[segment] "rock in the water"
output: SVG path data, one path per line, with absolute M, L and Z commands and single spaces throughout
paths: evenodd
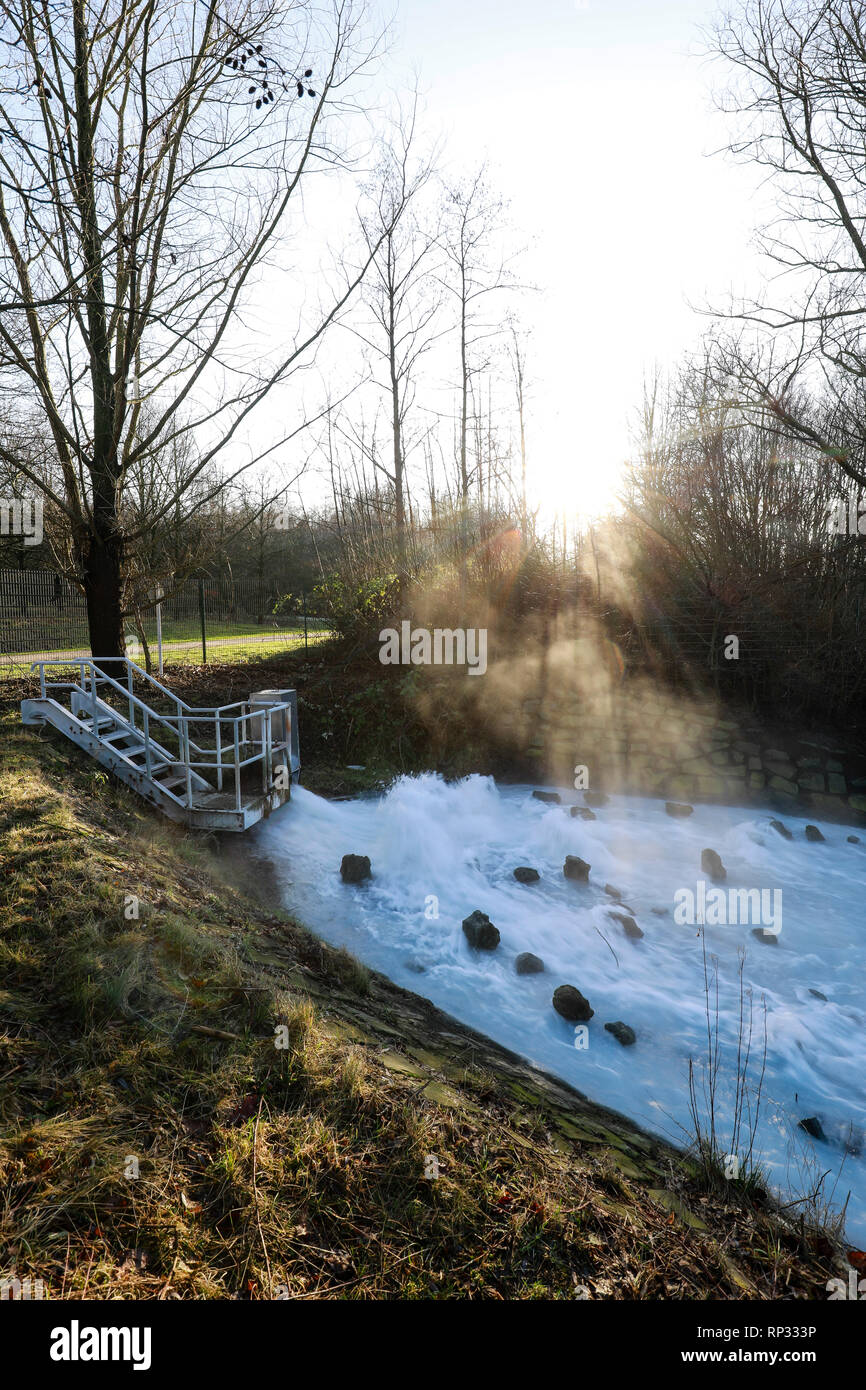
M 653 907 L 651 910 L 654 915 L 659 916 L 667 916 L 669 911 L 666 907 Z
M 792 840 L 793 838 L 792 832 L 780 821 L 777 819 L 771 819 L 770 825 L 779 835 L 788 840 Z
M 693 814 L 694 807 L 685 803 L 678 803 L 670 801 L 665 801 L 665 810 L 668 815 L 674 818 L 685 818 Z
M 611 884 L 604 884 L 604 892 L 609 896 L 618 901 L 622 901 L 622 892 Z
M 530 952 L 523 952 L 516 957 L 515 964 L 515 969 L 517 974 L 522 975 L 539 973 L 543 972 L 545 968 L 544 963 L 538 956 Z
M 578 989 L 570 985 L 562 985 L 555 990 L 552 1000 L 554 1009 L 564 1018 L 571 1022 L 588 1022 L 594 1014 L 594 1010 L 590 1006 L 588 1001 Z
M 519 882 L 525 884 L 537 882 L 540 878 L 538 871 L 533 868 L 526 866 L 520 866 L 514 869 L 513 874 L 514 878 Z
M 798 1126 L 816 1140 L 827 1143 L 827 1138 L 820 1121 L 816 1116 L 800 1119 Z
M 471 947 L 480 950 L 494 950 L 500 942 L 500 934 L 487 915 L 479 910 L 474 910 L 462 923 L 463 930 Z
M 608 795 L 600 791 L 584 791 L 584 801 L 587 806 L 598 808 L 603 807 L 608 804 L 610 799 Z
M 614 911 L 608 911 L 608 915 L 622 925 L 626 935 L 631 939 L 637 940 L 643 938 L 644 933 L 638 925 L 633 917 Z
M 812 996 L 824 1002 L 828 1002 L 827 996 L 820 991 L 810 987 L 809 992 Z
M 565 877 L 576 881 L 587 882 L 591 866 L 581 858 L 577 856 L 567 855 L 565 861 L 563 868 L 563 872 Z
M 533 790 L 532 797 L 546 803 L 561 804 L 561 797 L 560 793 L 554 791 L 550 792 L 541 790 Z
M 725 881 L 727 874 L 719 855 L 714 849 L 704 848 L 701 855 L 701 868 L 710 875 L 713 882 L 720 882 Z
M 604 1029 L 609 1032 L 624 1046 L 630 1046 L 634 1044 L 636 1040 L 636 1035 L 633 1029 L 628 1025 L 621 1021 L 605 1023 Z
M 805 828 L 805 838 L 811 842 L 824 842 L 825 838 L 819 828 L 809 823 Z
M 752 928 L 752 935 L 762 942 L 766 944 L 778 945 L 778 933 L 772 931 L 761 927 Z
M 573 805 L 570 809 L 570 815 L 574 818 L 580 818 L 588 821 L 597 819 L 594 812 L 587 807 L 583 806 Z
M 347 854 L 342 857 L 340 872 L 342 880 L 347 883 L 356 884 L 371 877 L 371 862 L 368 856 L 352 854 Z
M 858 844 L 861 842 L 859 837 L 855 835 L 851 835 L 847 837 L 847 843 Z

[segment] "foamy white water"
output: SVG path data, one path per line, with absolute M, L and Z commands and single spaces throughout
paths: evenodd
M 726 888 L 781 889 L 783 918 L 777 945 L 755 940 L 750 925 L 706 926 L 707 955 L 717 959 L 723 1070 L 733 1077 L 739 1014 L 738 948 L 746 949 L 744 978 L 754 1002 L 753 1073 L 756 1080 L 763 1046 L 762 1000 L 766 1001 L 768 1054 L 756 1148 L 779 1191 L 799 1196 L 828 1168 L 839 1206 L 850 1191 L 846 1232 L 862 1246 L 866 1238 L 866 844 L 846 843 L 854 828 L 819 823 L 828 843 L 806 842 L 804 817 L 782 816 L 795 839 L 786 842 L 754 808 L 696 806 L 690 819 L 672 820 L 660 800 L 614 796 L 590 823 L 532 798 L 530 787 L 500 787 L 477 775 L 452 785 L 433 775 L 401 779 L 383 799 L 332 803 L 298 787 L 289 805 L 250 833 L 254 853 L 274 864 L 287 907 L 319 935 L 533 1062 L 563 1078 L 589 1096 L 680 1144 L 688 1127 L 687 1059 L 702 1063 L 708 1054 L 703 955 L 699 927 L 675 924 L 675 892 L 708 877 L 700 868 L 703 847 L 717 849 L 727 869 Z M 576 1049 L 574 1027 L 554 1013 L 551 994 L 563 982 L 578 986 L 595 1009 L 586 1050 Z M 502 935 L 494 953 L 470 950 L 460 924 L 475 908 L 486 912 Z M 618 887 L 645 936 L 634 943 L 611 917 L 605 883 Z M 343 885 L 338 871 L 344 853 L 369 854 L 374 877 L 362 886 Z M 592 865 L 587 885 L 567 881 L 561 871 L 566 854 L 578 855 Z M 525 950 L 544 959 L 545 973 L 518 977 L 513 962 Z M 624 1049 L 603 1025 L 620 1019 L 636 1030 L 636 1045 Z M 815 1142 L 796 1128 L 799 1118 L 818 1116 L 830 1142 Z M 512 875 L 519 864 L 537 868 L 541 882 L 522 886 Z M 730 1095 L 723 1085 L 719 1106 L 730 1109 Z

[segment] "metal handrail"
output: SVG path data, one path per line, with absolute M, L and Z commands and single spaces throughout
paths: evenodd
M 128 703 L 149 712 L 151 716 L 169 725 L 184 719 L 196 723 L 209 723 L 215 716 L 227 723 L 247 722 L 253 712 L 248 701 L 239 701 L 217 707 L 193 707 L 166 691 L 179 707 L 177 714 L 171 715 L 157 711 L 99 668 L 93 659 L 77 658 L 63 661 L 52 660 L 32 663 L 31 670 L 40 668 L 41 678 L 40 688 L 43 699 L 47 688 L 75 688 L 87 693 L 82 673 L 78 686 L 69 681 L 59 682 L 45 682 L 43 667 L 50 666 L 77 666 L 83 671 L 85 666 L 90 667 L 92 687 L 95 675 L 96 683 L 106 683 L 118 691 Z M 291 703 L 284 701 L 265 707 L 272 711 L 291 709 Z M 240 708 L 242 713 L 235 716 L 228 715 L 224 711 Z M 257 717 L 263 710 L 258 708 L 254 712 Z M 154 682 L 161 691 L 165 688 Z
M 173 732 L 172 721 L 180 716 L 169 716 L 154 710 L 132 692 L 97 668 L 92 659 L 78 658 L 65 661 L 32 662 L 31 670 L 39 668 L 40 674 L 40 691 L 42 699 L 46 698 L 46 689 L 77 689 L 84 695 L 90 694 L 94 720 L 96 712 L 97 686 L 99 682 L 112 686 L 119 692 L 130 707 L 130 723 L 135 730 L 135 725 L 131 713 L 133 706 L 147 712 L 149 717 L 157 720 Z M 50 682 L 45 680 L 45 666 L 75 666 L 79 668 L 79 679 L 77 684 L 71 681 Z M 90 668 L 90 691 L 88 691 L 84 674 L 85 667 Z M 99 670 L 99 676 L 94 674 Z
M 31 662 L 30 671 L 47 667 L 87 666 L 98 671 L 98 679 L 105 680 L 117 684 L 99 665 L 100 661 L 117 663 L 122 661 L 128 669 L 129 676 L 136 675 L 165 695 L 180 709 L 191 712 L 195 711 L 207 714 L 219 713 L 243 705 L 245 701 L 238 701 L 215 707 L 196 707 L 188 705 L 185 701 L 128 658 L 55 658 Z M 50 684 L 66 685 L 66 682 Z

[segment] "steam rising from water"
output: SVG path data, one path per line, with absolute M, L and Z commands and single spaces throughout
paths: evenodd
M 679 1143 L 688 1124 L 687 1063 L 707 1057 L 703 954 L 699 927 L 674 924 L 674 893 L 701 880 L 701 849 L 710 846 L 719 852 L 728 870 L 726 886 L 783 891 L 784 923 L 777 945 L 755 940 L 748 925 L 706 927 L 707 957 L 717 957 L 723 1067 L 733 1081 L 739 1008 L 738 947 L 746 950 L 744 979 L 754 998 L 753 1074 L 756 1081 L 763 1047 L 763 998 L 767 1005 L 768 1057 L 757 1150 L 778 1187 L 799 1197 L 825 1169 L 842 1170 L 835 1197 L 840 1206 L 850 1187 L 847 1234 L 862 1245 L 866 1236 L 866 920 L 862 902 L 866 846 L 847 844 L 848 828 L 825 825 L 826 845 L 805 842 L 803 819 L 786 818 L 795 839 L 785 842 L 769 825 L 769 815 L 742 808 L 699 806 L 686 821 L 668 818 L 659 800 L 617 796 L 590 822 L 570 817 L 566 808 L 538 803 L 527 787 L 498 787 L 488 778 L 474 776 L 452 785 L 431 774 L 402 780 L 382 799 L 330 803 L 299 787 L 289 806 L 253 831 L 253 851 L 274 865 L 287 907 L 321 936 L 601 1102 Z M 578 986 L 595 1010 L 586 1051 L 575 1048 L 574 1029 L 551 1009 L 552 991 L 563 982 Z M 493 953 L 470 951 L 460 925 L 473 909 L 485 911 L 502 934 Z M 338 871 L 343 853 L 369 854 L 374 878 L 358 888 L 342 884 Z M 618 905 L 603 891 L 606 883 L 618 888 L 646 936 L 633 943 L 608 912 Z M 588 885 L 564 880 L 564 855 L 578 855 L 592 865 Z M 545 974 L 517 977 L 513 960 L 523 950 L 543 957 Z M 796 1130 L 797 1119 L 817 1114 L 831 1143 L 820 1145 Z M 603 1027 L 619 1019 L 636 1029 L 637 1043 L 625 1050 Z M 512 876 L 517 865 L 534 866 L 543 877 L 534 885 L 520 885 Z M 731 1086 L 721 1085 L 720 1105 L 730 1106 Z

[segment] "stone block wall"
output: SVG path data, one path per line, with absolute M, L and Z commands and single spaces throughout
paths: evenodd
M 728 712 L 654 696 L 650 700 L 624 691 L 595 704 L 561 693 L 538 693 L 496 713 L 498 733 L 533 777 L 558 785 L 572 786 L 575 766 L 587 766 L 590 789 L 631 792 L 675 799 L 758 805 L 814 813 L 829 819 L 866 825 L 866 759 L 861 753 L 809 738 L 767 733 L 753 718 L 737 719 Z

